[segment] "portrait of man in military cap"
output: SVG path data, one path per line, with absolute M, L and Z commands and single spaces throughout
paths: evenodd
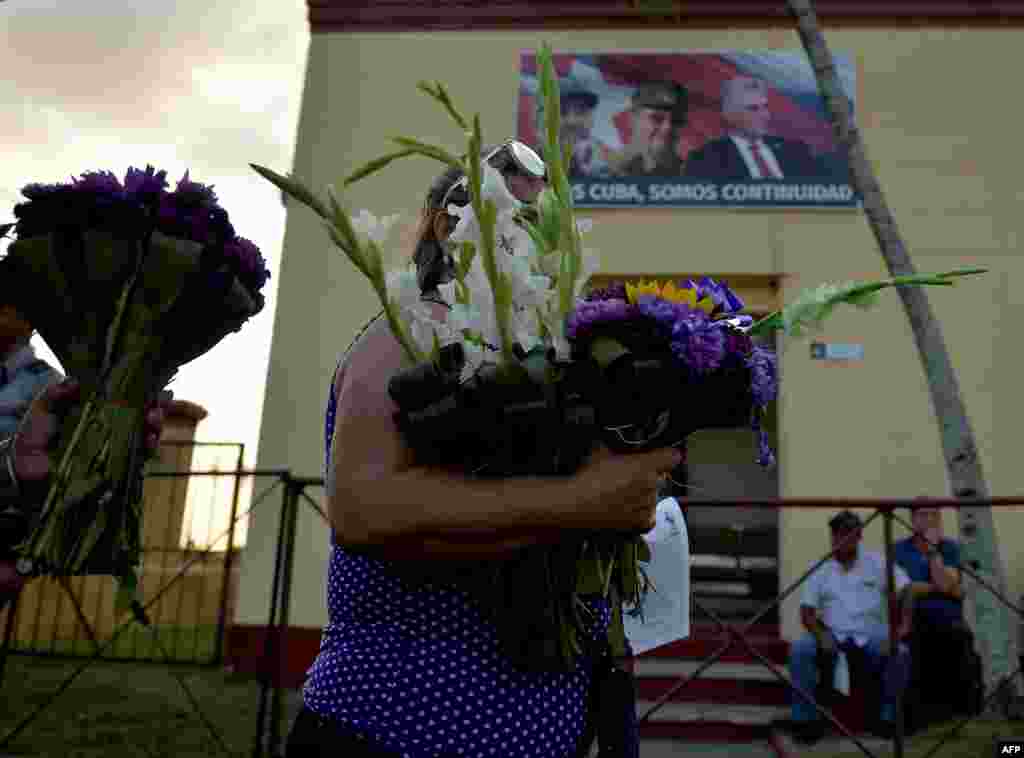
M 612 159 L 613 172 L 620 176 L 650 175 L 655 176 L 678 176 L 683 173 L 684 164 L 679 154 L 679 144 L 680 134 L 687 121 L 688 101 L 688 90 L 679 83 L 667 81 L 655 81 L 641 84 L 631 98 L 629 111 L 631 123 L 632 139 L 624 150 Z
M 569 77 L 560 82 L 560 141 L 564 148 L 567 144 L 572 149 L 569 170 L 570 177 L 587 177 L 594 178 L 610 175 L 609 157 L 612 152 L 610 148 L 593 135 L 595 110 L 599 102 L 599 96 L 576 78 Z M 543 103 L 538 99 L 536 111 L 536 129 L 539 136 L 544 134 L 544 114 Z

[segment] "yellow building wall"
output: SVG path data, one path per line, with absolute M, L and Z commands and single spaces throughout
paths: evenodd
M 1021 367 L 1012 330 L 1024 312 L 1016 284 L 1024 273 L 1015 253 L 1018 231 L 1016 135 L 1021 115 L 1010 67 L 1019 33 L 1009 30 L 828 29 L 832 49 L 852 53 L 858 61 L 860 127 L 919 270 L 948 269 L 967 264 L 992 267 L 989 275 L 931 295 L 957 369 L 991 487 L 995 493 L 1013 493 L 1024 483 L 1014 456 L 1021 415 L 1016 384 Z M 414 87 L 419 78 L 443 80 L 463 111 L 480 111 L 486 141 L 499 141 L 514 132 L 519 51 L 548 40 L 556 49 L 801 49 L 795 31 L 779 30 L 584 31 L 532 33 L 314 34 L 310 46 L 293 172 L 319 190 L 389 149 L 387 135 L 405 134 L 457 148 L 464 144 L 447 116 Z M 780 477 L 783 496 L 909 496 L 947 492 L 936 427 L 911 332 L 894 292 L 873 313 L 837 312 L 823 338 L 865 344 L 865 361 L 842 368 L 810 361 L 806 341 L 781 341 L 783 388 L 780 403 Z M 787 275 L 785 293 L 826 280 L 883 275 L 884 268 L 866 221 L 858 211 L 586 210 L 597 222 L 587 244 L 601 252 L 604 272 L 705 271 Z M 327 390 L 337 357 L 378 307 L 373 294 L 307 209 L 293 205 L 289 209 L 259 451 L 259 468 L 289 468 L 301 476 L 320 476 L 324 453 L 323 416 Z M 344 195 L 349 208 L 404 214 L 406 228 L 394 237 L 395 261 L 411 252 L 411 227 L 439 163 L 409 158 L 358 184 Z M 291 612 L 293 626 L 321 626 L 325 621 L 324 585 L 330 535 L 319 516 L 304 506 L 299 519 Z M 244 561 L 237 624 L 265 624 L 277 528 L 275 507 L 262 507 L 252 519 Z M 792 511 L 781 514 L 781 573 L 785 586 L 827 549 L 827 512 Z M 1024 567 L 1007 536 L 1022 533 L 1022 513 L 1002 513 L 996 519 L 1014 598 L 1024 592 Z M 796 595 L 783 606 L 785 637 L 798 632 Z M 867 543 L 880 545 L 880 527 L 868 531 Z

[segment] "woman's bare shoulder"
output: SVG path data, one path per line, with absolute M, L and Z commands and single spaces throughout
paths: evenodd
M 367 328 L 366 332 L 360 337 L 345 359 L 339 363 L 334 379 L 335 394 L 340 404 L 345 397 L 352 394 L 364 396 L 368 390 L 373 395 L 385 394 L 388 379 L 402 367 L 401 348 L 391 333 L 385 318 L 381 317 Z

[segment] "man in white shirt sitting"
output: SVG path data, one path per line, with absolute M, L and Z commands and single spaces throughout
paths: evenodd
M 889 644 L 886 559 L 878 552 L 862 549 L 862 521 L 852 511 L 842 511 L 829 522 L 834 557 L 823 564 L 806 580 L 801 601 L 801 621 L 807 632 L 790 646 L 789 670 L 794 686 L 813 696 L 819 681 L 819 671 L 831 672 L 835 654 L 860 649 L 869 668 L 881 683 L 881 707 L 878 721 L 873 730 L 885 737 L 892 733 L 909 676 L 910 660 L 908 645 L 900 641 L 895 655 L 890 655 Z M 775 722 L 775 726 L 790 732 L 798 741 L 810 744 L 824 736 L 824 725 L 813 705 L 792 690 L 792 720 Z M 911 583 L 904 570 L 896 564 L 894 568 L 894 582 L 897 595 Z M 901 640 L 910 633 L 910 611 L 901 616 L 896 638 Z M 828 665 L 819 665 L 823 659 Z

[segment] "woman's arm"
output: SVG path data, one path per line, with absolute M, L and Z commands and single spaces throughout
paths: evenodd
M 465 554 L 465 548 L 456 544 L 481 546 L 488 555 L 509 554 L 523 545 L 557 541 L 563 529 L 588 529 L 643 530 L 652 527 L 656 505 L 654 491 L 659 471 L 671 469 L 678 461 L 677 453 L 666 450 L 620 457 L 600 452 L 574 477 L 522 477 L 503 479 L 470 479 L 459 472 L 416 467 L 391 417 L 396 409 L 386 391 L 387 381 L 401 366 L 400 350 L 383 323 L 378 323 L 353 352 L 335 387 L 338 402 L 328 491 L 328 512 L 340 542 L 351 546 L 393 544 L 396 550 L 415 542 L 439 553 Z M 482 541 L 465 542 L 469 533 L 490 532 Z

